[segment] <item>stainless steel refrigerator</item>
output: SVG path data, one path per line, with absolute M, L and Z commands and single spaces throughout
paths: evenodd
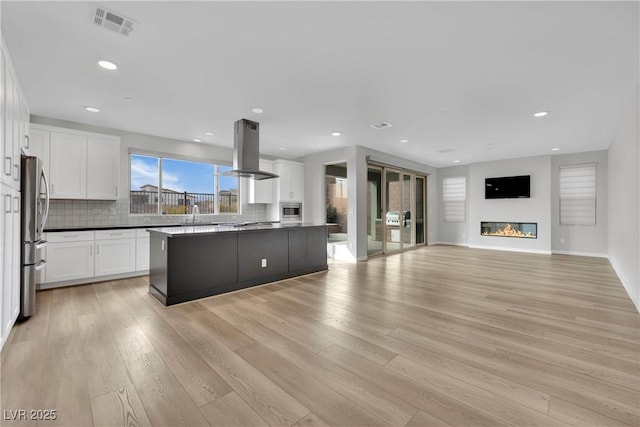
M 21 194 L 22 204 L 21 231 L 21 280 L 20 319 L 31 317 L 35 313 L 36 301 L 36 280 L 38 271 L 42 269 L 46 263 L 43 257 L 43 250 L 48 243 L 42 239 L 49 208 L 49 194 L 47 178 L 41 160 L 34 156 L 22 156 Z

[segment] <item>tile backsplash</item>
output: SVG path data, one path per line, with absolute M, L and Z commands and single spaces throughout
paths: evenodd
M 129 200 L 123 199 L 115 201 L 81 200 L 51 200 L 50 205 L 50 212 L 45 228 L 62 228 L 67 227 L 137 225 L 144 226 L 150 224 L 178 224 L 185 221 L 185 215 L 155 215 L 129 214 Z M 216 221 L 227 222 L 260 221 L 266 219 L 266 206 L 261 204 L 243 204 L 241 215 L 226 214 L 220 215 L 199 215 L 199 221 Z

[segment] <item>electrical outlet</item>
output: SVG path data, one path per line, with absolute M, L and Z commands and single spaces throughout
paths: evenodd
M 266 268 L 267 266 L 267 259 L 263 259 L 265 258 L 261 259 L 261 266 L 262 268 Z

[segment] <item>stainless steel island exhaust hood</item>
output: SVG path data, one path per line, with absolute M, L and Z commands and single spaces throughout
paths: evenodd
M 233 164 L 233 169 L 226 174 L 237 176 L 251 178 L 255 180 L 262 180 L 276 178 L 279 176 L 270 172 L 259 171 L 259 123 L 245 119 L 242 119 L 235 122 L 234 127 L 234 141 Z

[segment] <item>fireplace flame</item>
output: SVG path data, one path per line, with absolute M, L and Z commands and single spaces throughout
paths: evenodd
M 485 232 L 480 233 L 484 236 L 498 236 L 511 237 L 532 238 L 536 238 L 535 234 L 529 232 L 525 233 L 517 228 L 511 226 L 508 222 L 505 227 L 497 230 L 493 232 Z

